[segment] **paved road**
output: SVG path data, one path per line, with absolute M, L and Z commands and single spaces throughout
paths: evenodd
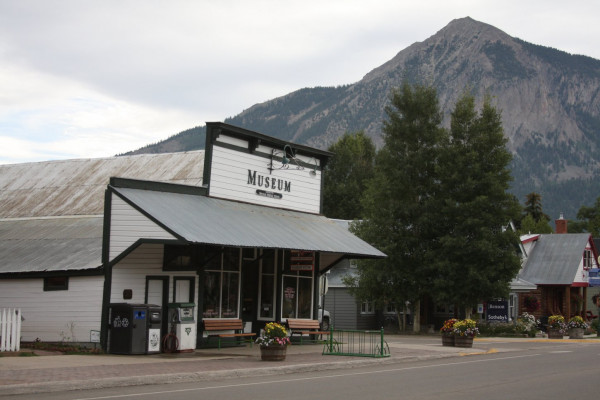
M 477 343 L 483 351 L 450 358 L 422 360 L 392 364 L 374 364 L 370 366 L 332 371 L 300 372 L 294 374 L 224 379 L 190 383 L 111 388 L 97 390 L 62 392 L 6 397 L 12 399 L 62 399 L 67 400 L 82 399 L 160 399 L 179 400 L 186 399 L 221 400 L 283 398 L 287 400 L 326 399 L 336 400 L 371 399 L 487 399 L 529 399 L 558 400 L 595 397 L 598 391 L 596 380 L 597 361 L 600 354 L 600 343 L 596 340 L 579 342 L 517 341 L 490 339 Z

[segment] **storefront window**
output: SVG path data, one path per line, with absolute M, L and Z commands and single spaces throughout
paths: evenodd
M 261 265 L 260 295 L 259 297 L 260 301 L 259 308 L 259 319 L 273 320 L 275 315 L 275 280 L 276 276 L 275 273 L 276 255 L 275 251 L 269 250 L 262 250 Z
M 239 312 L 240 272 L 240 249 L 234 248 L 225 248 L 221 254 L 213 259 L 206 267 L 204 275 L 204 297 L 203 318 L 239 318 Z

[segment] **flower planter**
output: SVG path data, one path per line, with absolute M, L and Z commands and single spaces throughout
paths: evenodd
M 473 345 L 473 339 L 475 339 L 471 336 L 455 336 L 454 341 L 454 346 L 456 347 L 471 348 Z
M 445 346 L 455 346 L 455 336 L 453 335 L 442 335 L 442 345 Z
M 573 328 L 569 329 L 569 338 L 572 339 L 583 339 L 584 331 L 584 329 L 582 328 Z
M 272 345 L 268 346 L 260 346 L 261 360 L 266 361 L 281 361 L 285 360 L 287 347 L 286 345 L 281 346 L 277 345 Z
M 563 334 L 560 330 L 556 329 L 548 329 L 547 333 L 549 339 L 563 339 Z

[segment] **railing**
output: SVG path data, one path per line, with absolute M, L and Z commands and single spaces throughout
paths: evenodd
M 0 309 L 0 351 L 20 351 L 21 324 L 21 310 L 8 308 L 9 309 Z
M 328 339 L 324 346 L 323 355 L 331 355 L 354 356 L 382 358 L 390 356 L 389 346 L 384 339 L 384 330 L 376 331 L 342 330 L 332 329 Z

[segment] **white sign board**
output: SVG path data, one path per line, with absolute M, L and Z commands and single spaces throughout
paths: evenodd
M 297 164 L 291 164 L 286 168 L 281 168 L 282 164 L 280 158 L 284 150 L 260 145 L 252 154 L 247 151 L 248 145 L 246 141 L 221 135 L 213 145 L 209 189 L 210 196 L 215 197 L 274 207 L 313 213 L 320 213 L 321 172 L 318 167 L 318 161 L 311 157 L 304 157 L 300 154 L 296 154 L 297 159 L 301 161 L 303 165 L 301 169 L 297 169 Z M 273 153 L 278 156 L 272 158 Z

